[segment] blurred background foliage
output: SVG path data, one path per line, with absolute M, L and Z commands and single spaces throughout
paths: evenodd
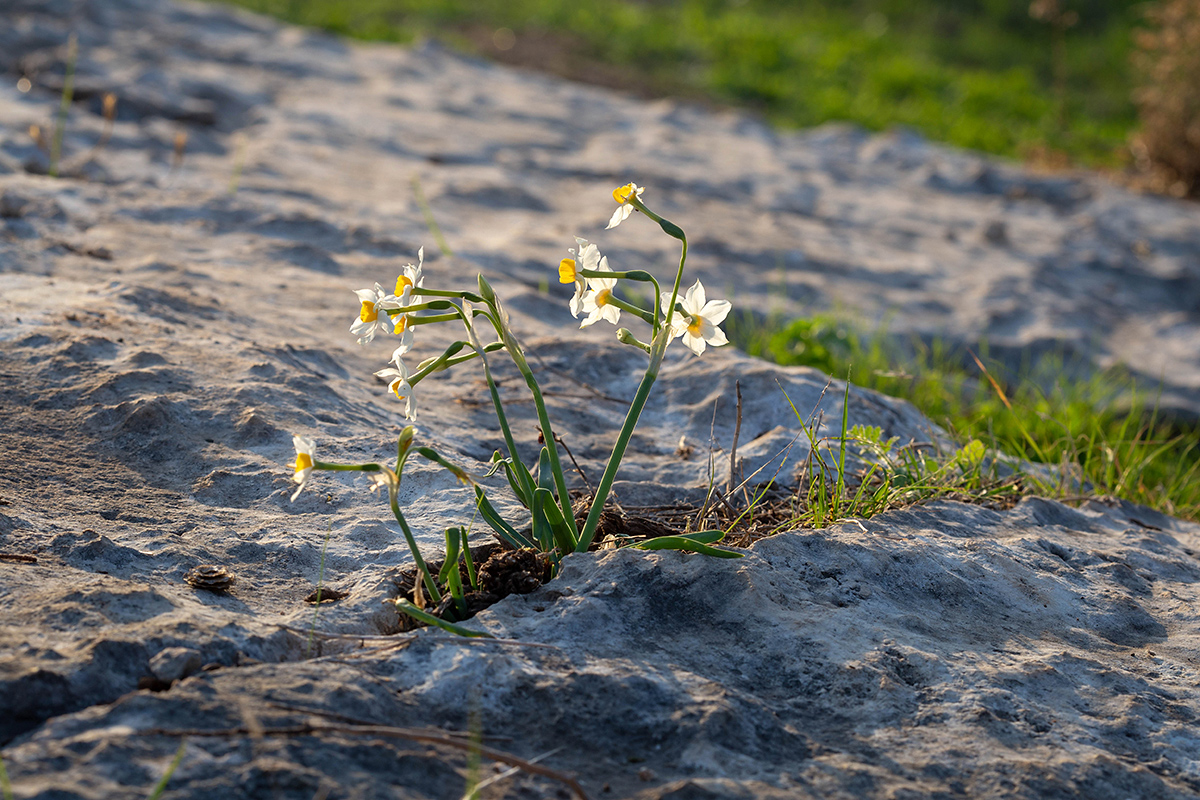
M 357 38 L 405 42 L 430 35 L 471 53 L 650 96 L 669 95 L 757 110 L 776 124 L 801 127 L 836 120 L 855 122 L 873 130 L 907 124 L 930 138 L 969 148 L 1059 166 L 1121 167 L 1132 163 L 1129 140 L 1139 121 L 1133 95 L 1138 84 L 1132 57 L 1137 33 L 1147 27 L 1147 3 L 1133 0 L 971 0 L 852 0 L 840 3 L 785 0 L 231 0 L 242 7 Z M 1197 6 L 1200 0 L 1174 0 L 1174 5 Z
M 904 124 L 932 139 L 1053 168 L 1080 166 L 1105 169 L 1142 188 L 1180 196 L 1200 193 L 1200 0 L 850 0 L 834 3 L 811 0 L 223 0 L 297 23 L 363 39 L 403 42 L 430 36 L 469 53 L 651 97 L 672 96 L 714 105 L 747 108 L 786 128 L 846 120 L 876 131 Z M 1173 514 L 1200 520 L 1200 423 L 1159 415 L 1155 395 L 1116 370 L 1073 381 L 1053 358 L 1012 372 L 987 355 L 986 342 L 974 353 L 856 330 L 841 319 L 820 315 L 790 322 L 730 317 L 726 326 L 737 347 L 782 363 L 806 365 L 910 401 L 966 441 L 974 437 L 1029 460 L 1065 465 L 1094 491 L 1127 497 Z

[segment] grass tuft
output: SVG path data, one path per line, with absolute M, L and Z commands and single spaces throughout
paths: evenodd
M 729 338 L 746 351 L 786 365 L 806 365 L 834 375 L 848 375 L 852 383 L 909 401 L 950 433 L 962 448 L 940 464 L 901 449 L 876 454 L 887 457 L 873 478 L 881 498 L 900 486 L 925 485 L 934 495 L 952 489 L 945 482 L 947 464 L 962 472 L 964 453 L 977 446 L 1052 469 L 1029 472 L 1022 477 L 1022 489 L 1064 499 L 1108 495 L 1136 502 L 1177 517 L 1200 521 L 1200 423 L 1167 417 L 1156 407 L 1155 394 L 1120 368 L 1090 373 L 1060 356 L 1048 355 L 1011 370 L 987 354 L 986 342 L 976 351 L 918 339 L 903 341 L 881 330 L 870 336 L 846 320 L 827 314 L 794 321 L 781 328 L 745 315 L 727 322 Z M 961 487 L 967 491 L 989 493 L 1004 486 L 1004 475 L 979 469 L 978 476 Z M 842 436 L 867 449 L 881 445 L 844 424 Z M 825 480 L 819 465 L 817 479 Z

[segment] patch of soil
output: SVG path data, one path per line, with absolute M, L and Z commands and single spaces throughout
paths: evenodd
M 349 597 L 350 592 L 326 587 L 322 587 L 312 592 L 304 598 L 304 602 L 312 605 L 333 603 Z
M 548 557 L 531 549 L 513 550 L 498 542 L 471 548 L 471 559 L 476 568 L 478 589 L 464 592 L 465 613 L 457 607 L 452 597 L 447 594 L 436 606 L 431 606 L 415 566 L 402 572 L 396 583 L 398 596 L 407 599 L 438 617 L 453 622 L 465 620 L 511 594 L 526 594 L 534 591 L 550 579 L 552 566 Z M 420 621 L 401 615 L 399 632 L 406 632 L 425 626 Z M 459 558 L 459 577 L 464 587 L 472 586 L 465 559 Z M 427 568 L 436 576 L 443 569 L 444 560 L 426 561 Z

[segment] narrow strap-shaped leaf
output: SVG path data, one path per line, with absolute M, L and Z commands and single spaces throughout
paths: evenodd
M 576 542 L 565 522 L 564 518 L 549 489 L 539 488 L 536 494 L 542 498 L 541 508 L 546 518 L 553 536 L 553 542 L 562 554 L 573 552 Z M 547 551 L 553 549 L 548 547 Z
M 553 548 L 554 540 L 553 533 L 545 509 L 546 505 L 554 505 L 553 497 L 547 489 L 538 487 L 535 491 L 531 510 L 532 514 L 532 530 L 534 538 L 537 542 L 540 550 L 545 553 Z
M 478 589 L 477 571 L 476 571 L 468 540 L 469 535 L 467 528 L 463 526 L 459 526 L 458 530 L 461 541 L 461 545 L 470 584 L 472 589 Z
M 503 468 L 509 484 L 517 500 L 528 510 L 531 506 L 531 499 L 526 493 L 523 482 L 514 466 L 513 460 L 502 456 L 501 452 L 497 450 L 493 454 L 491 462 L 492 466 L 482 477 L 487 478 L 491 477 L 499 470 Z M 523 464 L 520 464 L 520 469 L 525 469 Z M 528 483 L 533 484 L 531 476 Z
M 445 560 L 438 578 L 446 585 L 447 590 L 454 599 L 457 610 L 465 616 L 466 606 L 459 568 L 460 542 L 459 529 L 452 527 L 445 530 L 446 547 Z
M 496 474 L 504 465 L 505 460 L 500 451 L 494 451 L 490 461 L 492 466 L 481 476 L 484 478 L 489 478 Z
M 719 558 L 741 558 L 744 554 L 732 551 L 715 548 L 683 536 L 661 536 L 632 546 L 638 549 L 649 550 L 673 550 L 688 551 Z
M 551 465 L 548 446 L 544 446 L 541 451 L 539 457 L 538 468 L 537 485 L 541 488 L 552 490 L 554 483 L 554 477 Z
M 477 505 L 483 518 L 504 542 L 515 548 L 535 548 L 534 543 L 517 531 L 510 525 L 504 521 L 483 492 L 482 487 L 476 486 Z
M 443 620 L 418 608 L 409 601 L 398 597 L 394 602 L 397 610 L 425 623 L 442 629 L 457 635 L 469 638 L 496 638 L 485 632 L 472 630 Z
M 444 562 L 439 574 L 439 580 L 445 583 L 449 581 L 452 573 L 457 575 L 457 568 L 460 551 L 460 541 L 457 528 L 447 528 L 445 533 L 446 543 L 446 549 Z
M 675 534 L 680 538 L 687 539 L 705 544 L 712 544 L 721 541 L 727 534 L 721 530 L 708 530 L 698 532 Z

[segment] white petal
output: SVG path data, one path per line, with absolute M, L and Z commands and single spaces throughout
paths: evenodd
M 414 341 L 414 335 L 411 327 L 407 327 L 400 335 L 399 344 L 393 352 L 392 360 L 399 363 L 399 358 L 410 350 Z
M 621 204 L 614 212 L 605 230 L 615 227 L 625 220 L 632 212 L 632 206 L 625 204 Z
M 569 306 L 574 318 L 578 318 L 580 313 L 583 308 L 583 299 L 585 292 L 585 282 L 581 281 L 576 281 L 575 286 L 575 291 Z
M 706 338 L 707 343 L 713 346 L 722 346 L 728 344 L 728 340 L 723 331 L 719 328 L 714 328 L 714 331 L 712 335 Z
M 726 317 L 731 309 L 731 302 L 724 300 L 714 300 L 706 303 L 700 311 L 700 315 L 711 322 L 715 325 L 720 324 Z
M 703 339 L 693 335 L 689 332 L 686 332 L 683 337 L 683 344 L 692 350 L 695 355 L 702 356 L 706 346 Z
M 702 310 L 706 302 L 706 297 L 704 287 L 698 279 L 693 286 L 688 290 L 684 302 L 684 306 L 688 313 L 694 316 L 698 315 L 702 315 Z

